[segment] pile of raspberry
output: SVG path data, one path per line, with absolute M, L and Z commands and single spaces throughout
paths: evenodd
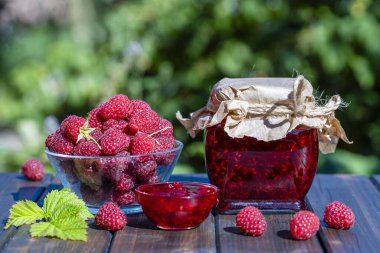
M 80 188 L 83 199 L 88 203 L 94 204 L 109 200 L 123 206 L 130 204 L 136 199 L 133 190 L 138 184 L 159 182 L 157 171 L 158 166 L 167 166 L 171 164 L 175 155 L 174 151 L 169 153 L 152 155 L 143 155 L 173 149 L 175 145 L 175 139 L 173 135 L 173 126 L 169 121 L 161 117 L 145 102 L 141 100 L 130 100 L 126 95 L 118 94 L 89 112 L 87 118 L 71 115 L 62 121 L 59 129 L 54 133 L 48 136 L 45 142 L 47 149 L 52 152 L 68 155 L 82 156 L 74 159 L 60 158 L 60 166 L 71 184 L 81 182 Z M 133 158 L 128 155 L 139 155 Z M 96 156 L 102 156 L 102 158 L 93 158 Z

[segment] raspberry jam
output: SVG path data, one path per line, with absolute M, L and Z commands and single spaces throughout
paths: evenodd
M 218 188 L 212 185 L 202 183 L 186 182 L 176 182 L 172 183 L 162 183 L 141 185 L 135 190 L 138 201 L 147 217 L 161 229 L 170 230 L 181 230 L 194 228 L 200 225 L 208 216 L 211 211 L 213 206 L 217 203 L 219 190 Z
M 225 133 L 223 123 L 206 129 L 205 144 L 207 174 L 211 182 L 220 188 L 219 201 L 216 209 L 221 213 L 236 213 L 245 206 L 252 205 L 262 210 L 278 212 L 296 211 L 305 208 L 304 198 L 310 188 L 315 175 L 318 158 L 318 138 L 316 129 L 306 129 L 298 128 L 289 133 L 285 138 L 273 141 L 260 141 L 252 137 L 232 138 Z

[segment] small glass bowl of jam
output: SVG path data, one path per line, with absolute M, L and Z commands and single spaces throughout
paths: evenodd
M 213 207 L 218 201 L 219 189 L 215 186 L 206 183 L 188 182 L 168 182 L 164 183 L 148 184 L 139 186 L 135 191 L 137 200 L 142 207 L 143 211 L 152 222 L 159 228 L 167 230 L 181 230 L 192 229 L 199 226 L 209 215 Z

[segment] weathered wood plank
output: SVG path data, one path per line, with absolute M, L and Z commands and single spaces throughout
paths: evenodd
M 115 233 L 110 252 L 153 252 L 157 253 L 178 252 L 198 252 L 202 253 L 211 252 L 216 252 L 215 239 L 215 229 L 214 218 L 212 214 L 197 228 L 191 230 L 175 231 L 167 231 L 156 228 L 154 224 L 150 222 L 144 214 L 128 215 L 128 225 L 124 230 Z
M 111 239 L 111 234 L 105 231 L 101 231 L 96 229 L 88 229 L 88 242 L 70 241 L 66 241 L 54 238 L 31 238 L 29 231 L 30 226 L 21 226 L 16 232 L 10 239 L 5 248 L 0 252 L 5 253 L 12 253 L 16 252 L 20 253 L 27 252 L 36 252 L 40 253 L 47 252 L 45 253 L 64 252 L 107 252 L 108 246 Z M 106 244 L 102 243 L 107 240 L 109 242 Z
M 371 178 L 371 180 L 379 191 L 380 191 L 380 175 L 373 175 Z
M 89 228 L 87 229 L 88 235 L 88 241 L 86 242 L 60 240 L 55 238 L 32 238 L 29 233 L 29 226 L 23 226 L 16 230 L 8 239 L 8 241 L 4 247 L 2 252 L 52 252 L 107 252 L 113 235 L 110 232 L 98 229 L 96 227 L 93 223 L 93 221 L 89 221 Z M 42 194 L 38 202 L 41 207 L 44 198 L 50 190 L 61 189 L 62 187 L 57 179 L 54 180 L 46 189 Z
M 380 246 L 380 222 L 379 218 L 380 210 L 380 193 L 370 181 L 367 177 L 361 176 L 337 175 L 318 175 L 316 178 L 308 195 L 308 199 L 312 208 L 321 220 L 323 220 L 323 216 L 326 205 L 336 200 L 344 203 L 352 209 L 356 217 L 356 222 L 353 228 L 349 230 L 337 230 L 330 228 L 322 221 L 321 224 L 320 235 L 325 247 L 328 252 L 379 252 Z
M 9 238 L 14 233 L 16 229 L 12 227 L 7 230 L 4 230 L 4 227 L 7 221 L 9 215 L 9 211 L 11 207 L 16 201 L 21 200 L 27 200 L 25 199 L 36 201 L 44 191 L 46 186 L 53 180 L 53 176 L 51 174 L 47 174 L 41 182 L 35 182 L 26 180 L 23 176 L 18 173 L 1 173 L 0 176 L 0 220 L 2 221 L 1 225 L 0 238 L 0 251 Z
M 218 215 L 216 220 L 217 224 L 217 242 L 218 252 L 228 253 L 233 252 L 323 252 L 317 237 L 315 236 L 306 241 L 296 241 L 290 236 L 289 226 L 292 215 L 290 214 L 264 214 L 267 224 L 267 231 L 262 236 L 258 237 L 247 236 L 243 234 L 236 228 L 235 219 L 235 215 Z

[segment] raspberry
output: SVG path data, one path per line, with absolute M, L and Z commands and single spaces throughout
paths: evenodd
M 156 141 L 150 136 L 144 133 L 141 132 L 136 134 L 131 143 L 131 148 L 130 150 L 133 155 L 140 154 L 146 154 L 154 152 L 156 144 Z
M 123 131 L 125 131 L 124 130 L 128 124 L 125 120 L 123 120 L 109 119 L 103 123 L 102 130 L 105 131 L 111 128 L 115 128 L 120 130 Z
M 160 182 L 160 178 L 159 177 L 155 172 L 149 179 L 146 183 L 153 184 L 151 183 L 156 183 Z
M 131 190 L 134 186 L 134 183 L 132 177 L 128 175 L 124 175 L 119 181 L 115 182 L 115 188 L 117 191 L 124 192 Z
M 45 143 L 46 143 L 47 148 L 51 151 L 57 153 L 70 155 L 73 153 L 74 145 L 69 141 L 66 138 L 60 131 L 57 131 L 57 132 L 52 135 L 54 136 L 50 136 L 49 134 L 48 138 Z
M 99 142 L 103 135 L 103 133 L 98 129 L 93 130 L 95 131 L 90 132 L 90 136 L 97 142 Z
M 79 129 L 85 124 L 86 120 L 84 118 L 74 115 L 70 115 L 72 116 L 68 116 L 61 124 L 61 128 L 63 131 L 63 132 L 69 141 L 74 144 L 77 142 L 78 137 L 79 133 Z
M 104 132 L 103 136 L 100 141 L 100 144 L 102 148 L 102 151 L 103 155 L 112 156 L 123 150 L 128 148 L 130 140 L 128 136 L 121 131 L 121 130 L 113 128 L 111 128 Z
M 244 233 L 248 235 L 255 236 L 259 236 L 263 234 L 266 230 L 266 226 L 267 226 L 265 219 L 261 212 L 255 207 L 251 206 L 248 206 L 244 208 L 237 214 L 236 219 L 236 226 Z
M 293 217 L 290 224 L 290 231 L 293 238 L 299 240 L 305 240 L 310 238 L 319 231 L 320 222 L 317 216 L 313 213 L 309 211 L 298 211 Z
M 79 180 L 80 181 L 88 186 L 92 189 L 95 190 L 99 190 L 103 183 L 103 179 L 101 171 L 98 170 L 94 165 L 94 161 L 93 159 L 83 158 L 76 158 L 78 159 L 74 159 L 74 172 Z
M 174 140 L 175 140 L 173 136 L 160 136 L 162 137 L 155 138 L 156 142 L 155 152 L 159 152 L 169 150 L 174 148 L 175 144 Z M 162 165 L 167 165 L 171 164 L 175 156 L 175 152 L 170 152 L 166 154 L 161 154 L 155 155 L 156 162 Z
M 128 129 L 127 129 L 129 133 L 134 134 L 138 132 L 143 132 L 149 134 L 159 130 L 160 118 L 158 114 L 152 110 L 145 110 L 132 115 L 129 119 Z
M 79 156 L 99 156 L 101 153 L 101 151 L 96 144 L 92 141 L 85 141 L 78 144 L 78 145 L 74 147 L 73 154 Z
M 98 106 L 89 112 L 88 121 L 89 119 L 89 127 L 94 128 L 101 130 L 102 129 L 102 125 L 101 120 L 99 114 L 99 112 L 101 108 L 101 106 Z
M 96 168 L 97 166 L 98 170 L 102 172 L 105 178 L 111 181 L 120 181 L 123 176 L 130 163 L 131 159 L 130 157 L 123 157 L 111 158 L 103 157 L 105 158 L 97 159 L 95 162 Z M 116 154 L 116 156 L 126 156 L 130 154 L 126 151 L 122 151 L 122 152 Z
M 121 192 L 116 192 L 116 190 L 113 194 L 112 199 L 112 201 L 116 203 L 120 206 L 125 206 L 130 204 L 134 202 L 135 200 L 135 195 L 133 191 Z
M 127 118 L 131 117 L 134 114 L 138 113 L 142 111 L 151 110 L 149 104 L 144 101 L 140 100 L 131 100 L 130 103 L 130 105 Z
M 109 192 L 105 190 L 105 187 L 98 188 L 100 189 L 98 190 L 94 190 L 90 188 L 90 187 L 84 184 L 80 184 L 80 193 L 82 198 L 86 203 L 87 204 L 96 204 L 100 203 L 105 199 L 109 198 Z
M 102 105 L 100 110 L 99 113 L 100 117 L 104 120 L 115 119 L 122 119 L 126 118 L 129 110 L 129 103 L 130 103 L 129 99 L 126 95 L 120 94 L 119 94 L 110 98 L 107 102 Z
M 349 207 L 342 203 L 337 201 L 334 201 L 327 206 L 324 213 L 324 220 L 326 224 L 330 227 L 337 229 L 348 229 L 352 227 L 355 221 L 355 216 L 351 209 Z
M 149 160 L 144 161 L 136 160 L 132 163 L 131 162 L 130 168 L 131 174 L 138 180 L 143 182 L 147 182 L 154 174 L 157 168 L 157 163 L 153 160 L 146 157 Z
M 154 138 L 163 137 L 161 136 L 166 136 L 168 137 L 173 136 L 173 126 L 171 122 L 165 119 L 161 118 L 159 123 L 158 128 L 159 130 L 163 130 L 164 131 L 160 131 L 156 134 L 152 135 Z
M 124 214 L 116 204 L 111 202 L 108 202 L 100 207 L 99 211 L 96 215 L 94 220 L 96 225 L 100 228 L 105 230 L 112 231 L 122 230 L 126 225 L 127 223 L 127 219 Z
M 48 135 L 45 141 L 45 145 L 51 152 L 51 148 L 54 144 L 56 136 L 61 134 L 62 133 L 62 129 L 60 128 L 58 128 L 55 132 L 50 134 L 51 135 Z
M 22 167 L 22 173 L 28 180 L 35 181 L 40 181 L 44 178 L 45 172 L 44 167 L 41 161 L 36 159 L 30 159 L 32 160 L 27 160 Z

